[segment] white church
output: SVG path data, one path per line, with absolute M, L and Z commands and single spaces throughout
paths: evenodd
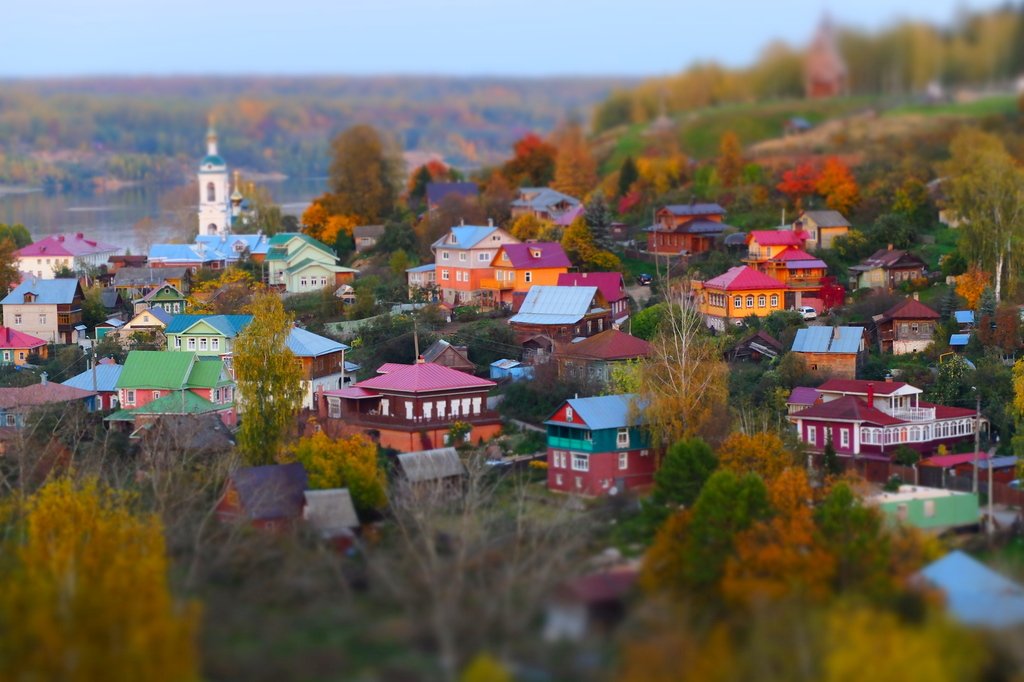
M 240 215 L 243 198 L 238 188 L 236 179 L 234 192 L 231 192 L 228 168 L 223 158 L 218 154 L 217 135 L 212 123 L 206 135 L 207 155 L 201 160 L 198 175 L 199 195 L 198 212 L 200 234 L 210 236 L 225 236 L 230 234 L 233 220 Z

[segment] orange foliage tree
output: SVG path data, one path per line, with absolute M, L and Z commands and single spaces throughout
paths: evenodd
M 724 187 L 733 187 L 739 183 L 743 172 L 744 162 L 742 156 L 742 147 L 738 137 L 733 131 L 727 131 L 722 136 L 719 147 L 719 155 L 716 166 L 716 170 L 719 180 Z
M 802 206 L 804 199 L 815 192 L 817 181 L 817 171 L 811 163 L 803 163 L 784 172 L 781 181 L 777 184 L 777 189 L 784 194 L 798 209 Z
M 537 134 L 528 133 L 514 144 L 513 148 L 514 156 L 501 167 L 501 174 L 514 185 L 547 186 L 554 176 L 555 166 L 555 161 L 558 151 L 554 145 L 541 139 Z
M 590 151 L 580 124 L 570 124 L 559 136 L 554 179 L 551 185 L 556 190 L 580 199 L 586 197 L 596 185 L 598 179 L 596 162 Z
M 982 295 L 985 289 L 989 286 L 990 278 L 988 274 L 977 267 L 972 265 L 967 271 L 955 278 L 956 282 L 955 287 L 957 294 L 964 298 L 968 308 L 973 310 L 977 309 Z
M 761 432 L 748 434 L 738 432 L 732 434 L 724 440 L 718 450 L 719 468 L 741 475 L 753 472 L 766 481 L 771 481 L 785 469 L 795 463 L 793 454 L 787 449 L 779 436 L 773 432 Z
M 844 213 L 849 213 L 856 205 L 859 199 L 859 189 L 856 181 L 846 164 L 836 157 L 830 157 L 826 161 L 822 170 L 815 182 L 815 191 L 824 198 L 828 208 Z

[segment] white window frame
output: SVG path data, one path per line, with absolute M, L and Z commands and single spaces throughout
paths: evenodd
M 180 336 L 175 336 L 174 339 L 174 346 L 177 350 L 181 348 L 181 340 Z
M 208 350 L 208 337 L 199 337 L 199 350 L 204 351 Z
M 565 415 L 566 421 L 571 422 L 573 421 L 573 408 L 570 406 L 566 408 Z
M 840 443 L 841 447 L 848 448 L 850 444 L 850 433 L 849 429 L 844 428 L 840 428 Z
M 491 254 L 487 252 L 482 252 L 478 254 L 478 261 L 485 262 L 491 261 L 490 260 L 490 258 Z
M 462 262 L 466 262 L 468 259 L 468 255 L 464 251 L 459 253 L 459 261 Z
M 618 470 L 627 470 L 629 467 L 629 451 L 619 453 L 618 460 Z
M 192 351 L 196 350 L 196 337 L 188 337 L 187 342 L 187 350 Z
M 624 447 L 628 447 L 630 443 L 630 436 L 628 427 L 623 428 L 619 428 L 617 431 L 616 442 L 617 447 L 621 448 Z
M 571 453 L 571 469 L 574 471 L 589 472 L 589 458 L 586 454 L 580 453 Z
M 136 401 L 136 391 L 133 389 L 127 389 L 126 394 L 125 405 L 134 405 Z
M 450 260 L 450 255 L 448 251 L 442 251 L 441 256 L 443 261 L 444 260 Z
M 741 295 L 737 295 L 733 297 L 733 302 L 734 308 L 742 309 L 743 305 L 743 299 Z
M 15 314 L 14 317 L 14 324 L 17 325 L 21 325 L 22 323 L 22 315 L 20 314 Z
M 532 271 L 526 271 L 524 274 L 524 282 L 527 283 L 531 283 L 532 281 Z
M 447 281 L 450 279 L 449 276 L 449 271 L 446 269 L 442 269 L 441 274 L 441 278 L 443 281 Z
M 219 337 L 215 337 L 210 339 L 210 349 L 216 351 L 220 351 L 220 341 Z
M 770 300 L 770 304 L 772 308 L 778 307 L 779 303 L 779 298 L 778 294 L 772 294 Z
M 808 426 L 806 431 L 807 435 L 807 442 L 811 445 L 817 445 L 816 441 L 817 439 L 817 426 Z

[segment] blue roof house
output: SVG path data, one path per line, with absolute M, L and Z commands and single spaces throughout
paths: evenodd
M 991 629 L 1008 628 L 1024 624 L 1024 587 L 1009 579 L 961 551 L 957 550 L 950 553 L 922 569 L 916 577 L 921 583 L 940 590 L 945 597 L 947 610 L 954 618 L 967 625 Z
M 119 365 L 108 359 L 106 361 L 102 360 L 95 365 L 94 369 L 87 370 L 63 382 L 62 385 L 97 393 L 86 400 L 90 411 L 104 411 L 118 408 L 118 393 L 117 384 L 124 366 Z
M 867 350 L 867 342 L 865 328 L 857 326 L 813 326 L 797 331 L 791 351 L 801 356 L 805 361 L 810 371 L 833 378 L 855 379 L 857 370 Z

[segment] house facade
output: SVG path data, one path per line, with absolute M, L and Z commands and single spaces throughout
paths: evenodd
M 378 241 L 384 233 L 385 225 L 363 225 L 354 227 L 352 232 L 356 253 L 362 253 L 375 247 Z
M 791 351 L 803 358 L 809 371 L 825 376 L 838 378 L 853 379 L 867 351 L 867 339 L 864 327 L 840 326 L 833 327 L 818 326 L 798 329 Z
M 508 322 L 515 332 L 520 343 L 533 336 L 544 336 L 556 344 L 568 343 L 576 338 L 592 336 L 612 327 L 611 310 L 597 286 L 534 286 L 529 290 L 517 314 L 511 317 Z
M 0 302 L 3 308 L 4 324 L 13 330 L 43 339 L 50 343 L 74 344 L 77 339 L 76 327 L 82 323 L 82 305 L 84 298 L 78 279 L 43 279 L 31 278 L 22 282 Z
M 744 319 L 752 315 L 763 317 L 785 308 L 786 285 L 748 266 L 736 266 L 719 276 L 702 282 L 693 280 L 692 287 L 698 309 L 708 326 L 721 331 L 732 325 L 741 324 Z
M 468 373 L 473 373 L 476 368 L 474 363 L 469 359 L 467 345 L 454 345 L 443 339 L 439 339 L 424 351 L 422 355 L 424 362 L 437 364 Z
M 622 274 L 617 272 L 585 272 L 583 273 L 566 273 L 559 275 L 556 285 L 561 286 L 597 286 L 607 302 L 611 311 L 613 326 L 621 327 L 628 322 L 630 315 L 630 303 Z
M 433 263 L 406 269 L 408 293 L 410 300 L 417 301 L 421 300 L 436 301 L 439 296 L 436 278 L 436 267 Z
M 567 271 L 572 265 L 559 242 L 532 242 L 524 244 L 510 244 L 499 247 L 493 259 L 493 277 L 482 279 L 481 284 L 485 292 L 490 292 L 490 297 L 483 299 L 491 305 L 506 306 L 517 312 L 530 288 L 536 285 L 557 286 L 559 277 Z
M 483 281 L 494 279 L 493 260 L 499 248 L 508 244 L 519 244 L 518 240 L 502 229 L 494 226 L 471 226 L 461 225 L 451 228 L 447 234 L 433 243 L 431 247 L 435 260 L 435 276 L 441 302 L 456 305 L 465 305 L 482 303 L 493 298 L 494 289 L 484 289 Z
M 115 409 L 119 406 L 119 393 L 117 385 L 123 366 L 108 358 L 97 363 L 94 368 L 85 371 L 63 382 L 62 385 L 96 394 L 88 399 L 90 406 L 89 411 L 107 411 Z
M 128 300 L 136 300 L 164 284 L 170 284 L 183 293 L 188 293 L 191 280 L 191 274 L 188 268 L 181 267 L 177 268 L 133 267 L 126 266 L 118 269 L 114 275 L 111 285 L 117 290 Z
M 808 235 L 806 248 L 813 249 L 821 248 L 826 249 L 832 248 L 835 238 L 848 234 L 851 224 L 840 212 L 832 210 L 812 210 L 802 212 L 799 218 L 794 222 L 793 227 L 795 231 L 805 231 Z
M 908 298 L 874 318 L 880 351 L 896 354 L 906 354 L 924 351 L 931 343 L 940 317 L 940 313 L 912 298 Z
M 317 291 L 326 287 L 336 288 L 344 284 L 351 283 L 357 271 L 337 264 L 337 256 L 333 249 L 307 235 L 299 233 L 278 233 L 270 239 L 266 257 L 268 285 L 289 293 L 296 293 Z
M 0 327 L 0 364 L 20 366 L 27 364 L 30 355 L 34 353 L 38 355 L 40 359 L 48 358 L 48 344 L 46 340 L 16 330 L 9 327 Z
M 905 250 L 895 249 L 890 244 L 887 249 L 877 251 L 859 264 L 850 267 L 851 277 L 856 279 L 850 284 L 858 288 L 878 288 L 891 292 L 902 283 L 925 277 L 926 263 L 919 257 Z
M 501 430 L 501 418 L 487 406 L 488 393 L 495 383 L 440 365 L 420 362 L 413 365 L 390 363 L 381 366 L 376 376 L 340 390 L 323 391 L 319 395 L 318 408 L 321 424 L 331 436 L 365 433 L 383 445 L 407 453 L 448 445 L 450 428 L 455 421 L 471 425 L 465 441 L 476 443 L 494 438 Z
M 95 393 L 90 390 L 85 390 L 48 381 L 44 372 L 41 383 L 18 387 L 0 387 L 0 428 L 18 430 L 25 427 L 27 418 L 32 411 L 47 405 L 56 405 L 80 402 L 89 410 Z
M 86 238 L 82 232 L 72 234 L 60 234 L 47 237 L 15 251 L 17 266 L 21 272 L 29 273 L 41 279 L 52 279 L 58 269 L 67 268 L 77 273 L 90 268 L 97 268 L 106 263 L 110 256 L 122 253 L 125 249 L 117 245 L 109 244 Z
M 651 485 L 659 461 L 652 449 L 639 417 L 633 419 L 635 395 L 625 394 L 566 400 L 545 423 L 547 430 L 548 486 L 550 490 L 588 496 L 602 496 Z
M 655 224 L 647 228 L 648 236 L 647 250 L 651 253 L 669 255 L 686 255 L 708 251 L 728 226 L 724 224 L 725 209 L 716 203 L 693 203 L 689 204 L 667 205 L 658 210 L 655 215 Z
M 555 359 L 558 365 L 559 376 L 589 381 L 602 385 L 606 384 L 610 381 L 613 368 L 617 365 L 649 356 L 651 348 L 647 341 L 627 334 L 617 329 L 608 329 L 595 335 L 576 342 L 561 346 L 556 350 Z
M 186 312 L 187 304 L 187 297 L 176 287 L 170 283 L 166 283 L 154 288 L 134 301 L 133 302 L 134 313 L 138 313 L 153 308 L 161 308 L 167 313 L 176 315 Z
M 572 212 L 581 207 L 581 202 L 576 198 L 547 187 L 525 187 L 519 189 L 516 197 L 510 204 L 511 214 L 513 219 L 525 214 L 530 214 L 542 220 L 557 222 L 567 214 Z
M 820 259 L 816 258 L 802 249 L 790 246 L 778 250 L 762 247 L 762 254 L 766 251 L 775 254 L 765 258 L 752 259 L 748 254 L 747 263 L 753 268 L 786 285 L 786 308 L 801 305 L 803 296 L 817 296 L 823 286 L 823 280 L 827 275 L 827 264 Z

